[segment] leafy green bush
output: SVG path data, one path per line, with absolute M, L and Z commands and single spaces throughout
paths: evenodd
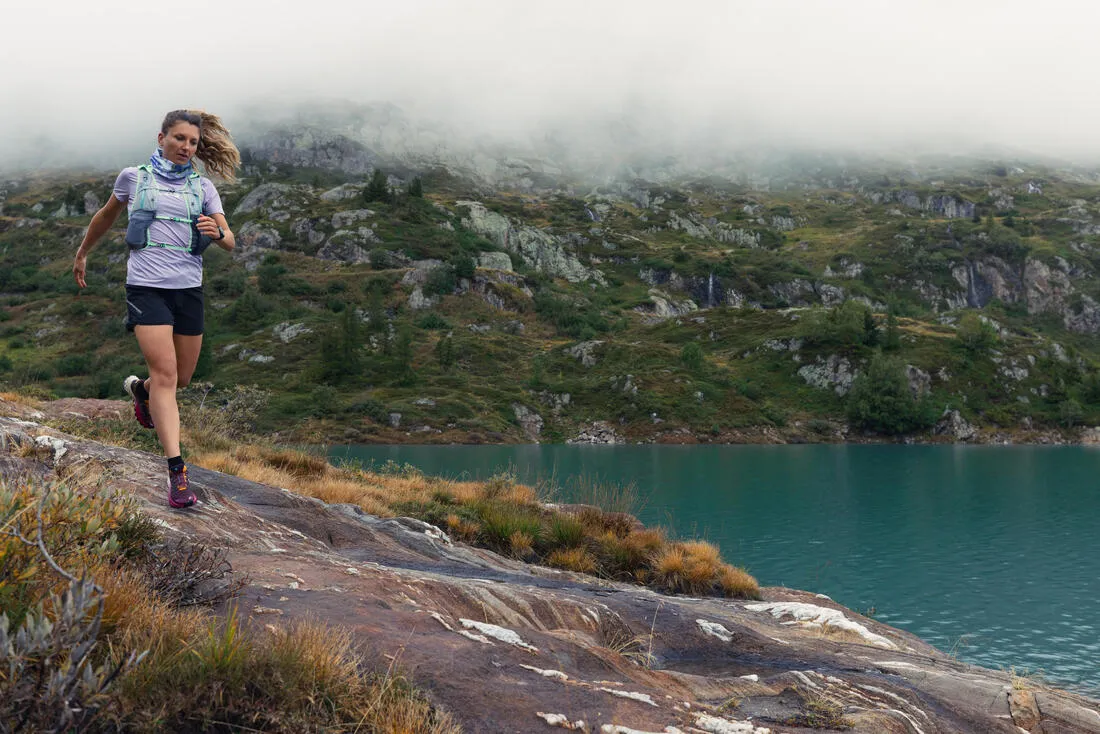
M 998 340 L 997 331 L 989 322 L 974 312 L 968 312 L 960 320 L 956 329 L 956 337 L 959 343 L 969 352 L 975 355 L 985 354 L 995 346 Z
M 680 360 L 689 370 L 697 372 L 702 369 L 705 363 L 705 357 L 701 347 L 696 341 L 691 341 L 684 345 L 680 353 Z
M 88 374 L 91 368 L 91 357 L 87 354 L 65 354 L 57 362 L 57 372 L 62 376 L 75 376 Z
M 459 253 L 450 258 L 450 264 L 454 270 L 455 274 L 458 278 L 463 278 L 470 279 L 474 277 L 475 273 L 476 264 L 473 258 L 463 253 Z
M 586 302 L 580 304 L 557 298 L 545 289 L 539 291 L 534 298 L 535 311 L 540 317 L 554 325 L 561 332 L 577 339 L 591 339 L 598 333 L 606 332 L 610 326 L 599 311 Z
M 910 389 L 904 366 L 900 360 L 877 352 L 870 362 L 866 371 L 855 379 L 848 397 L 847 407 L 849 420 L 856 428 L 890 435 L 903 434 L 931 426 L 935 419 L 935 409 L 930 400 L 917 400 Z
M 456 270 L 450 263 L 433 269 L 429 273 L 424 288 L 424 292 L 428 295 L 450 295 L 455 290 L 457 283 Z
M 451 324 L 443 317 L 433 312 L 430 312 L 425 314 L 417 320 L 416 324 L 418 328 L 429 330 L 433 330 L 448 329 L 452 328 Z

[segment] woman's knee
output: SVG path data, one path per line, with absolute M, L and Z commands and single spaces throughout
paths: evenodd
M 178 383 L 178 375 L 174 365 L 169 367 L 167 366 L 162 367 L 150 366 L 150 383 L 161 386 L 169 386 Z
M 191 375 L 187 375 L 179 374 L 176 380 L 176 384 L 177 388 L 183 388 L 190 384 L 191 379 Z

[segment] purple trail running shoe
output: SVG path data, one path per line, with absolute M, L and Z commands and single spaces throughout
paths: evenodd
M 155 427 L 149 406 L 149 401 L 148 394 L 141 379 L 136 376 L 130 375 L 124 381 L 124 388 L 133 400 L 135 417 L 139 424 L 145 428 L 152 429 Z
M 192 506 L 198 499 L 189 486 L 186 466 L 182 465 L 179 469 L 169 469 L 168 488 L 169 486 L 168 501 L 169 505 L 174 508 L 184 508 Z

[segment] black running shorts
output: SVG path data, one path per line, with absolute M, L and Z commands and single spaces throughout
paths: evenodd
M 126 285 L 127 316 L 126 325 L 129 331 L 140 325 L 173 325 L 173 333 L 188 336 L 196 336 L 204 333 L 204 299 L 202 287 L 171 289 Z

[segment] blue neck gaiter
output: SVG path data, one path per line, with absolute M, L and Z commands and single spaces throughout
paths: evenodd
M 162 148 L 157 148 L 151 156 L 149 160 L 154 172 L 159 176 L 173 180 L 181 180 L 186 178 L 191 175 L 194 169 L 190 161 L 185 165 L 176 164 L 164 158 Z

